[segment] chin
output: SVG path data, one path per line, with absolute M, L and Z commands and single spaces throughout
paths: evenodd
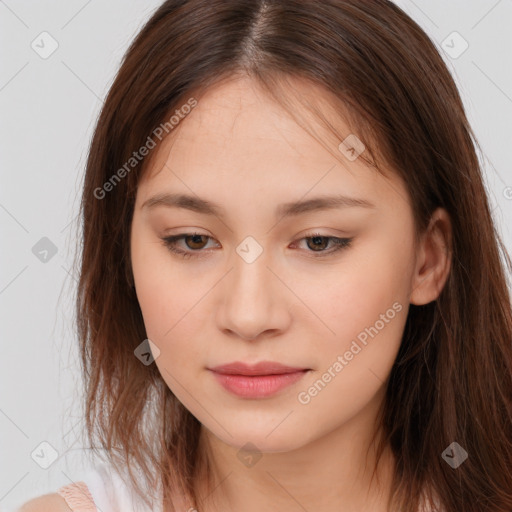
M 224 443 L 238 450 L 253 450 L 249 445 L 254 445 L 257 451 L 264 453 L 277 453 L 293 451 L 302 447 L 307 444 L 309 440 L 298 426 L 292 428 L 281 425 L 276 428 L 279 422 L 272 421 L 267 424 L 261 422 L 256 429 L 254 422 L 245 424 L 242 422 L 237 422 L 230 426 L 224 422 L 226 429 L 233 435 L 231 436 L 223 429 L 215 425 L 213 430 L 208 427 L 206 427 L 213 435 Z

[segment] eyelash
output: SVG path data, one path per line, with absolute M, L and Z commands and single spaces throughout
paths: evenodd
M 161 238 L 163 245 L 171 252 L 185 259 L 192 257 L 203 257 L 203 255 L 193 254 L 204 252 L 203 249 L 199 249 L 190 251 L 185 251 L 176 247 L 176 243 L 181 239 L 193 236 L 201 236 L 212 240 L 212 237 L 199 233 L 193 232 L 195 233 L 184 233 L 167 237 Z M 324 239 L 333 240 L 335 247 L 328 251 L 307 251 L 313 253 L 315 258 L 320 258 L 329 256 L 343 249 L 350 247 L 353 240 L 353 238 L 341 238 L 330 236 L 326 236 L 316 232 L 309 234 L 298 241 L 305 240 L 319 237 Z

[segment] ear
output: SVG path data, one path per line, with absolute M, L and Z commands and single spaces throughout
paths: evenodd
M 421 237 L 416 256 L 416 265 L 411 284 L 410 303 L 416 305 L 425 305 L 437 299 L 441 292 L 447 280 L 451 266 L 452 254 L 452 227 L 450 217 L 446 210 L 439 208 L 432 214 L 429 226 L 426 231 Z

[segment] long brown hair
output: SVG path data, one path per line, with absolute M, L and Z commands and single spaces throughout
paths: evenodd
M 150 136 L 190 99 L 200 102 L 202 94 L 211 86 L 239 72 L 258 80 L 279 101 L 278 78 L 298 77 L 332 95 L 334 112 L 347 119 L 372 156 L 377 170 L 379 161 L 387 164 L 405 181 L 413 208 L 417 233 L 424 231 L 435 208 L 444 207 L 451 217 L 453 229 L 451 274 L 438 299 L 424 306 L 411 305 L 400 350 L 388 380 L 386 399 L 382 409 L 383 445 L 390 446 L 396 459 L 390 510 L 417 512 L 423 490 L 430 489 L 445 512 L 510 512 L 512 508 L 512 313 L 504 260 L 512 271 L 511 261 L 494 225 L 477 155 L 478 144 L 466 117 L 458 90 L 435 46 L 419 26 L 398 7 L 387 0 L 168 0 L 157 9 L 128 49 L 99 116 L 88 156 L 81 206 L 82 244 L 76 311 L 85 393 L 86 431 L 93 449 L 103 448 L 114 467 L 127 467 L 134 487 L 142 496 L 160 485 L 165 493 L 181 488 L 194 498 L 194 473 L 197 468 L 200 422 L 185 409 L 163 381 L 155 364 L 143 365 L 133 352 L 147 338 L 134 287 L 130 259 L 130 229 L 137 187 L 156 150 L 135 163 L 132 153 L 147 144 Z M 442 452 L 455 441 L 469 453 L 468 459 L 455 470 L 442 459 Z M 169 122 L 162 136 L 173 132 Z

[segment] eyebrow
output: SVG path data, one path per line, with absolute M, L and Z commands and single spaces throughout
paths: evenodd
M 308 212 L 352 207 L 371 208 L 373 209 L 377 207 L 368 200 L 340 195 L 324 195 L 305 200 L 301 200 L 280 204 L 276 209 L 276 217 L 286 217 L 299 215 Z M 201 214 L 212 215 L 222 218 L 225 216 L 225 210 L 219 205 L 213 202 L 194 196 L 183 194 L 177 194 L 161 193 L 150 198 L 143 203 L 140 209 L 147 209 L 151 210 L 159 206 L 181 208 L 193 211 Z

